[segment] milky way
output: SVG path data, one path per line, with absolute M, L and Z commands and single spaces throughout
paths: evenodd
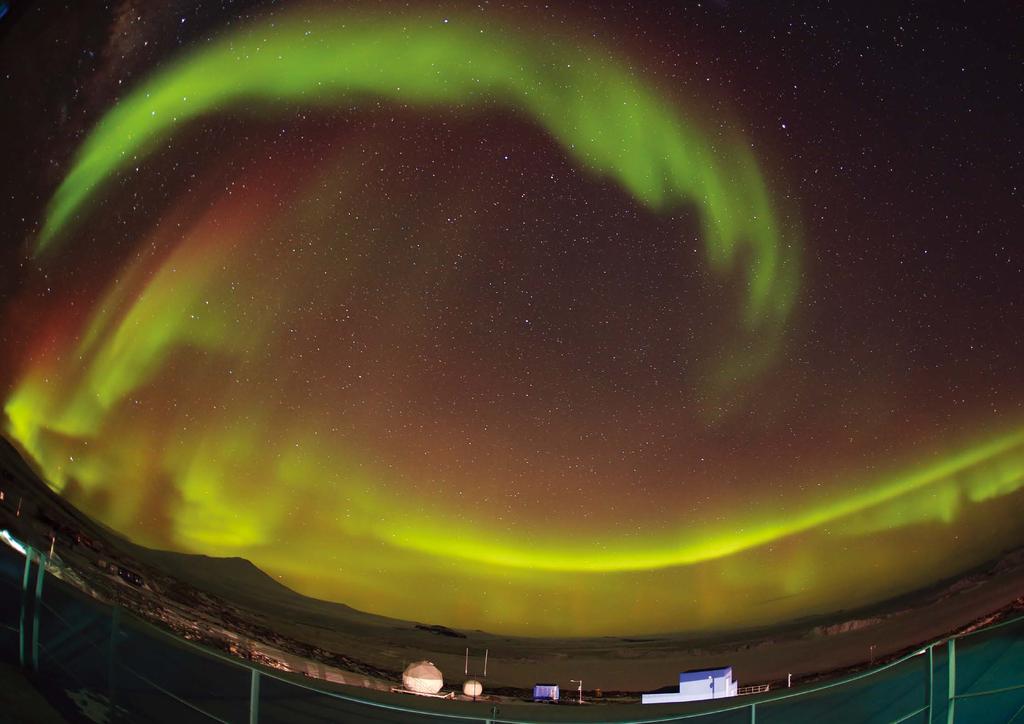
M 1022 542 L 1024 435 L 1015 362 L 984 375 L 936 363 L 935 371 L 880 359 L 872 329 L 908 315 L 895 301 L 903 284 L 879 284 L 882 305 L 849 338 L 823 316 L 857 315 L 863 299 L 835 296 L 813 278 L 834 239 L 821 238 L 787 185 L 789 172 L 723 104 L 684 84 L 672 84 L 610 37 L 560 30 L 510 14 L 342 12 L 298 7 L 181 48 L 112 103 L 76 146 L 25 250 L 30 270 L 8 305 L 16 375 L 5 396 L 6 429 L 58 492 L 141 544 L 248 559 L 298 590 L 387 615 L 504 632 L 595 634 L 744 627 L 868 604 L 956 574 Z M 963 379 L 964 403 L 951 414 L 936 391 Z M 972 309 L 969 296 L 922 303 L 930 311 Z M 943 338 L 962 338 L 969 329 L 949 328 Z

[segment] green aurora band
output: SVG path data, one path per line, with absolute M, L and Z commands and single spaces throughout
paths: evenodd
M 785 239 L 752 153 L 740 139 L 712 141 L 699 126 L 676 115 L 672 106 L 597 47 L 586 53 L 568 44 L 538 42 L 472 21 L 444 23 L 413 17 L 386 20 L 329 17 L 315 23 L 308 18 L 288 18 L 234 32 L 164 68 L 107 113 L 88 136 L 50 204 L 35 251 L 46 252 L 84 204 L 116 172 L 136 163 L 189 121 L 215 111 L 256 103 L 338 106 L 369 98 L 422 107 L 458 104 L 464 108 L 497 104 L 521 111 L 548 131 L 576 161 L 598 174 L 610 176 L 650 208 L 665 210 L 691 203 L 701 210 L 706 251 L 713 268 L 725 272 L 742 258 L 748 258 L 746 320 L 753 327 L 784 322 L 796 294 L 794 239 Z
M 105 522 L 141 541 L 218 555 L 243 555 L 305 592 L 400 617 L 428 616 L 447 624 L 528 633 L 613 633 L 678 629 L 678 611 L 686 609 L 691 627 L 750 625 L 874 600 L 934 580 L 956 549 L 937 544 L 927 564 L 894 561 L 907 532 L 976 523 L 976 512 L 993 501 L 1016 505 L 1024 480 L 1024 428 L 1011 427 L 987 439 L 958 445 L 953 453 L 844 482 L 837 492 L 759 501 L 727 519 L 656 523 L 641 535 L 593 531 L 570 538 L 543 525 L 505 532 L 423 496 L 395 495 L 385 475 L 317 434 L 330 425 L 325 410 L 285 428 L 253 411 L 243 425 L 227 413 L 210 413 L 207 428 L 167 441 L 154 462 L 145 452 L 164 438 L 158 429 L 114 421 L 165 374 L 173 356 L 187 350 L 208 351 L 228 365 L 257 357 L 272 336 L 270 311 L 255 316 L 242 336 L 222 300 L 226 269 L 243 267 L 245 248 L 263 236 L 283 233 L 283 224 L 248 207 L 224 206 L 174 239 L 155 233 L 150 248 L 173 247 L 166 258 L 144 251 L 113 282 L 73 344 L 32 361 L 5 405 L 9 430 L 59 492 L 73 484 L 82 497 L 113 490 Z M 175 132 L 211 113 L 258 108 L 284 113 L 296 106 L 342 107 L 369 98 L 426 109 L 457 105 L 464 109 L 506 108 L 523 113 L 553 137 L 576 163 L 619 184 L 641 203 L 660 214 L 691 206 L 699 212 L 709 266 L 726 279 L 740 270 L 746 283 L 741 316 L 745 334 L 770 349 L 778 343 L 796 298 L 797 246 L 772 204 L 748 144 L 740 138 L 713 137 L 601 48 L 546 42 L 457 16 L 445 24 L 412 16 L 383 20 L 327 14 L 314 19 L 292 16 L 234 31 L 164 67 L 107 113 L 86 139 L 49 207 L 35 250 L 39 257 L 55 253 L 87 206 L 116 175 L 163 147 Z M 148 540 L 139 516 L 143 494 L 131 483 L 157 475 L 175 481 L 172 540 Z M 271 311 L 289 307 L 288 289 L 302 288 L 297 271 L 277 296 L 254 276 L 247 283 Z M 758 610 L 722 601 L 747 586 L 774 600 Z M 494 592 L 489 604 L 466 608 L 454 591 L 479 587 Z M 318 543 L 336 537 L 361 551 L 342 561 Z M 281 512 L 295 497 L 308 498 L 301 526 L 283 519 Z M 829 590 L 845 558 L 858 593 Z M 549 630 L 544 617 L 568 612 L 580 615 Z M 979 560 L 998 551 L 979 545 L 964 560 Z M 251 478 L 264 481 L 256 496 L 236 481 Z M 334 569 L 340 582 L 328 582 L 309 569 Z M 758 582 L 780 560 L 773 547 L 785 548 L 784 567 Z M 299 201 L 300 216 L 316 216 L 315 203 Z M 318 498 L 317 479 L 339 494 Z M 226 410 L 243 404 L 228 393 Z

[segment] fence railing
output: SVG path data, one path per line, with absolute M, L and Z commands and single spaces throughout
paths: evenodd
M 649 724 L 700 719 L 702 724 L 764 724 L 808 721 L 849 722 L 1024 722 L 1024 616 L 923 647 L 887 664 L 831 682 L 687 705 L 612 705 L 584 707 L 429 700 L 332 684 L 263 667 L 173 635 L 115 606 L 104 605 L 54 577 L 44 588 L 48 559 L 41 552 L 25 546 L 23 567 L 14 552 L 0 545 L 0 649 L 4 657 L 17 660 L 52 702 L 72 714 L 87 707 L 105 709 L 109 721 L 299 722 L 304 721 L 413 722 L 443 721 L 506 724 L 571 721 L 595 724 Z M 17 640 L 17 657 L 11 650 Z
M 738 687 L 737 691 L 737 695 L 748 695 L 764 693 L 768 692 L 770 689 L 770 684 L 762 684 L 756 685 Z

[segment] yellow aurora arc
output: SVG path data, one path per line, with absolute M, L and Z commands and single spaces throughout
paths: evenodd
M 329 440 L 330 412 L 313 407 L 302 421 L 283 422 L 279 414 L 251 403 L 253 389 L 223 391 L 198 424 L 170 435 L 163 419 L 143 416 L 132 406 L 190 392 L 177 368 L 245 369 L 274 341 L 270 313 L 251 315 L 240 332 L 238 306 L 223 291 L 248 250 L 280 223 L 226 200 L 175 238 L 167 255 L 141 253 L 108 288 L 85 326 L 50 353 L 33 359 L 5 405 L 9 432 L 38 463 L 53 486 L 140 542 L 223 555 L 242 555 L 304 591 L 373 611 L 464 626 L 527 633 L 617 633 L 755 624 L 875 599 L 931 581 L 954 549 L 943 543 L 912 566 L 888 560 L 907 535 L 970 524 L 989 501 L 1005 498 L 1009 517 L 1024 481 L 1024 429 L 1014 428 L 943 456 L 838 484 L 839 493 L 761 501 L 722 520 L 654 521 L 639 534 L 591 527 L 553 533 L 548 520 L 495 530 L 482 509 L 452 511 L 451 503 L 405 492 L 342 440 Z M 749 294 L 742 305 L 747 330 L 776 342 L 796 296 L 795 248 L 773 210 L 754 158 L 738 140 L 719 149 L 648 88 L 610 62 L 587 63 L 578 50 L 551 50 L 519 37 L 494 47 L 470 21 L 447 24 L 325 16 L 312 29 L 307 17 L 295 17 L 234 32 L 166 67 L 118 104 L 87 138 L 50 206 L 36 252 L 56 254 L 58 241 L 73 233 L 73 219 L 127 161 L 149 152 L 189 120 L 249 102 L 333 104 L 368 94 L 425 108 L 457 101 L 474 106 L 495 101 L 524 111 L 584 167 L 615 179 L 641 203 L 661 212 L 690 204 L 700 210 L 707 259 L 722 276 L 744 262 Z M 275 311 L 287 308 L 298 275 L 273 294 L 255 277 L 242 286 Z M 1008 519 L 993 526 L 1004 533 L 956 558 L 960 566 L 993 554 L 1014 530 Z M 171 481 L 159 503 L 170 522 L 158 531 L 151 520 L 151 480 Z M 770 551 L 787 570 L 758 579 Z M 860 590 L 837 585 L 838 570 Z M 486 601 L 465 601 L 481 585 Z M 751 611 L 750 595 L 770 601 Z

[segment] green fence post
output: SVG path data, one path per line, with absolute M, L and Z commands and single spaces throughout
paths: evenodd
M 39 638 L 42 589 L 45 575 L 45 560 L 42 553 L 37 550 L 36 557 L 38 567 L 35 590 L 35 596 L 33 612 L 32 642 L 31 657 L 33 671 L 38 671 L 39 667 L 38 655 L 39 647 Z
M 250 709 L 249 720 L 250 724 L 257 724 L 259 719 L 259 701 L 260 679 L 260 674 L 258 670 L 252 668 L 251 673 L 250 704 Z
M 934 680 L 934 643 L 928 646 L 927 651 L 928 656 L 927 696 L 926 700 L 927 710 L 927 722 L 931 724 L 933 719 Z
M 756 724 L 756 703 L 752 703 L 750 707 L 750 724 Z
M 116 604 L 112 608 L 110 630 L 110 639 L 108 649 L 108 691 L 109 713 L 109 721 L 117 721 L 116 698 L 116 667 L 117 645 L 119 636 L 120 618 L 120 607 Z
M 22 582 L 21 600 L 19 620 L 19 665 L 24 668 L 26 665 L 26 638 L 25 633 L 27 613 L 29 584 L 32 559 L 34 551 L 31 547 L 28 547 L 25 555 L 25 564 Z
M 947 644 L 948 670 L 948 703 L 947 724 L 954 724 L 955 720 L 956 673 L 956 654 L 955 639 L 951 638 Z

